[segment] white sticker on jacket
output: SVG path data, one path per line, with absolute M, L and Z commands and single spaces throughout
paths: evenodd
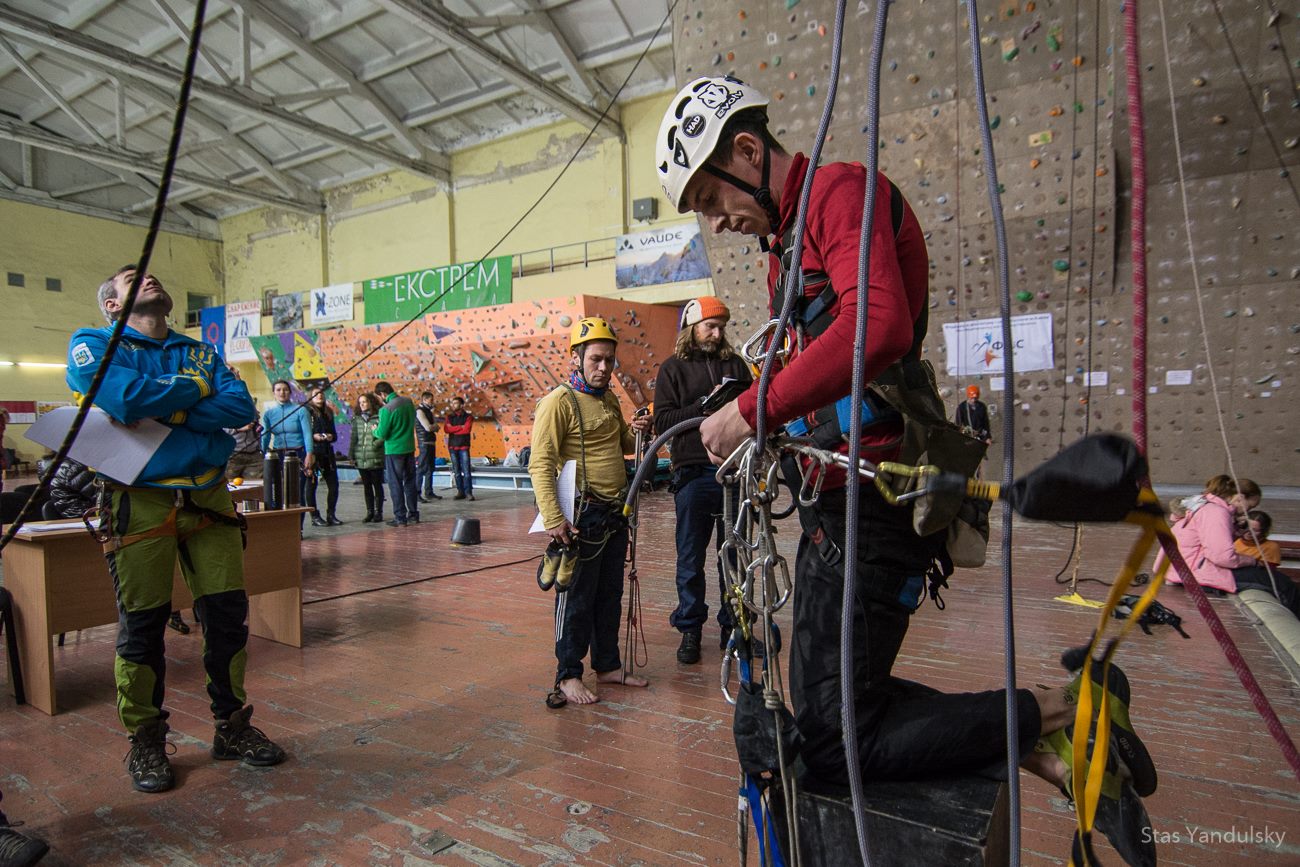
M 95 358 L 87 343 L 81 342 L 72 348 L 71 353 L 72 360 L 79 367 L 83 367 L 95 361 Z

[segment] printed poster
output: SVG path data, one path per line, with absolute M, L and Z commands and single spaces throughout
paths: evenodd
M 290 293 L 282 295 L 273 296 L 271 300 L 273 324 L 273 331 L 278 332 L 303 330 L 303 314 L 301 293 Z
M 327 324 L 350 321 L 354 318 L 353 297 L 353 283 L 346 283 L 311 290 L 305 293 L 307 304 L 308 327 L 315 327 Z
M 709 277 L 711 273 L 698 222 L 692 222 L 675 226 L 628 234 L 619 236 L 616 248 L 616 284 L 619 289 L 703 279 Z
M 947 374 L 957 377 L 1004 373 L 1006 348 L 1003 344 L 1001 319 L 984 319 L 944 324 L 943 329 L 946 346 Z M 1050 313 L 1040 313 L 1012 317 L 1013 360 L 1016 373 L 1054 369 L 1052 318 Z
M 362 281 L 366 324 L 407 321 L 423 314 L 505 304 L 512 301 L 512 256 L 503 256 L 474 262 L 429 268 Z
M 200 309 L 200 341 L 214 346 L 218 355 L 225 357 L 225 344 L 226 314 L 224 305 Z
M 226 317 L 226 350 L 225 357 L 227 362 L 248 361 L 258 360 L 249 338 L 261 335 L 261 313 L 262 305 L 259 300 L 231 302 L 225 305 Z

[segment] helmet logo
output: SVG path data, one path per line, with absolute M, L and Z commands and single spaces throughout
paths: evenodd
M 720 119 L 725 116 L 731 107 L 742 98 L 743 92 L 739 90 L 733 91 L 720 84 L 711 82 L 698 93 L 697 97 L 707 108 L 714 110 L 715 116 Z
M 581 324 L 579 338 L 585 338 L 590 330 L 591 323 L 584 320 Z
M 698 136 L 704 131 L 705 125 L 705 121 L 703 116 L 698 114 L 692 114 L 685 118 L 681 128 L 683 133 L 687 136 L 693 138 Z
M 686 169 L 690 169 L 690 163 L 688 159 L 684 148 L 680 140 L 674 143 L 673 162 Z

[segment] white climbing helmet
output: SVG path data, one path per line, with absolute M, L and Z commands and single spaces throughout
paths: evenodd
M 767 96 L 757 89 L 729 76 L 699 77 L 681 89 L 670 104 L 661 123 L 655 149 L 655 158 L 660 182 L 667 198 L 679 212 L 683 212 L 682 195 L 689 181 L 710 156 L 716 147 L 727 120 L 737 112 L 748 108 L 765 107 L 770 103 Z

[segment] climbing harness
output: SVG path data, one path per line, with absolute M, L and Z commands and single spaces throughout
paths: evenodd
M 130 534 L 124 532 L 125 528 L 116 528 L 110 498 L 101 498 L 101 504 L 87 511 L 82 518 L 92 537 L 102 545 L 105 554 L 113 554 L 133 544 L 151 538 L 176 537 L 179 553 L 187 568 L 194 568 L 185 542 L 192 536 L 213 525 L 233 526 L 240 528 L 242 549 L 247 547 L 247 522 L 243 514 L 237 511 L 224 513 L 194 504 L 189 489 L 178 489 L 173 491 L 174 498 L 172 506 L 162 523 L 146 531 Z M 178 518 L 181 511 L 198 515 L 200 519 L 194 527 L 184 532 L 179 531 Z M 125 493 L 140 492 L 156 493 L 161 489 L 109 484 L 107 488 Z M 97 528 L 92 522 L 97 519 L 99 523 Z

